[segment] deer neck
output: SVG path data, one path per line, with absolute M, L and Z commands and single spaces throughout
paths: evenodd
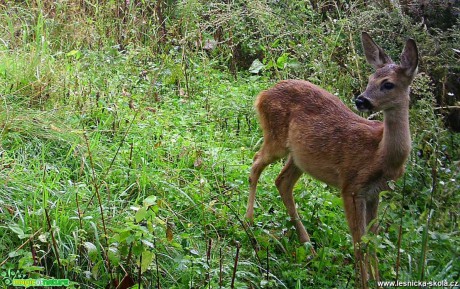
M 387 110 L 384 111 L 384 128 L 383 137 L 380 145 L 384 162 L 388 165 L 389 168 L 399 169 L 405 162 L 410 152 L 411 146 L 411 139 L 409 125 L 409 113 L 408 104 L 400 107 Z

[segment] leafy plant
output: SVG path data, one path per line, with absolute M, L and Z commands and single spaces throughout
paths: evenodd
M 351 107 L 353 96 L 362 91 L 368 69 L 360 52 L 359 33 L 368 29 L 395 59 L 405 36 L 413 36 L 420 48 L 421 62 L 420 73 L 412 88 L 411 123 L 413 150 L 404 179 L 392 185 L 395 190 L 383 193 L 379 220 L 380 234 L 366 237 L 379 256 L 381 280 L 459 280 L 458 193 L 459 136 L 444 128 L 439 105 L 455 105 L 456 90 L 441 90 L 458 66 L 455 55 L 458 32 L 454 29 L 443 31 L 425 30 L 395 6 L 369 1 L 295 1 L 108 1 L 91 4 L 87 1 L 10 1 L 1 7 L 0 35 L 0 229 L 0 265 L 1 285 L 5 284 L 5 275 L 14 271 L 32 278 L 67 278 L 78 284 L 99 287 L 124 284 L 125 288 L 232 288 L 287 288 L 352 288 L 354 281 L 353 252 L 340 198 L 334 190 L 306 177 L 294 188 L 301 215 L 319 256 L 310 256 L 308 247 L 300 245 L 273 183 L 282 164 L 278 163 L 265 171 L 261 179 L 254 226 L 246 226 L 243 217 L 247 195 L 247 175 L 254 154 L 262 140 L 253 105 L 256 95 L 280 79 L 303 78 L 322 86 L 338 96 Z

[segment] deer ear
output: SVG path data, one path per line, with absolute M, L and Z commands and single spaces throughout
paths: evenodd
M 404 69 L 405 74 L 409 77 L 413 78 L 415 75 L 417 70 L 418 62 L 418 50 L 415 41 L 412 39 L 408 39 L 405 46 L 400 58 L 401 62 L 400 66 Z
M 361 37 L 363 49 L 368 63 L 370 64 L 376 69 L 380 68 L 386 65 L 386 64 L 393 63 L 393 62 L 389 56 L 385 53 L 383 49 L 376 44 L 369 35 L 368 33 L 364 32 L 362 32 L 362 36 Z

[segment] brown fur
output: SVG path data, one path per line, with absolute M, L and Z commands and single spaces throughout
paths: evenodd
M 335 96 L 320 88 L 306 81 L 298 80 L 287 80 L 279 83 L 269 90 L 262 92 L 257 99 L 256 105 L 264 135 L 264 142 L 277 144 L 270 153 L 280 157 L 284 157 L 291 153 L 297 166 L 310 175 L 334 187 L 341 188 L 347 175 L 354 177 L 359 171 L 364 169 L 371 174 L 368 170 L 373 160 L 368 158 L 368 154 L 376 151 L 383 134 L 383 124 L 376 121 L 370 121 L 360 117 L 354 113 Z M 350 169 L 350 162 L 360 163 L 362 166 Z
M 362 36 L 363 45 L 367 60 L 376 68 L 376 72 L 370 76 L 366 91 L 359 97 L 375 110 L 383 110 L 384 122 L 367 120 L 355 114 L 335 96 L 309 82 L 300 80 L 289 80 L 281 81 L 272 88 L 260 93 L 255 103 L 264 135 L 264 142 L 259 152 L 255 155 L 250 177 L 250 192 L 246 217 L 252 220 L 256 186 L 261 173 L 267 165 L 281 158 L 288 157 L 286 164 L 275 182 L 283 201 L 296 228 L 301 242 L 309 242 L 310 238 L 298 215 L 292 193 L 293 186 L 303 172 L 341 190 L 347 219 L 355 246 L 355 255 L 361 278 L 361 287 L 367 288 L 368 272 L 373 272 L 373 278 L 378 280 L 378 270 L 367 271 L 372 262 L 377 263 L 375 256 L 373 261 L 368 258 L 364 259 L 359 246 L 368 224 L 376 218 L 380 191 L 388 188 L 387 181 L 398 179 L 403 174 L 405 162 L 410 152 L 410 138 L 408 114 L 409 104 L 409 86 L 415 74 L 418 61 L 417 51 L 414 40 L 408 40 L 399 65 L 394 64 L 379 46 L 364 32 Z M 390 89 L 384 88 L 385 81 L 395 85 Z M 370 229 L 375 233 L 378 227 L 375 223 Z

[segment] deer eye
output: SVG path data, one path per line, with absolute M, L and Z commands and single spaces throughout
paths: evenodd
M 394 88 L 396 86 L 392 83 L 390 82 L 386 82 L 382 84 L 381 89 L 381 90 L 385 89 L 386 90 L 390 90 Z

